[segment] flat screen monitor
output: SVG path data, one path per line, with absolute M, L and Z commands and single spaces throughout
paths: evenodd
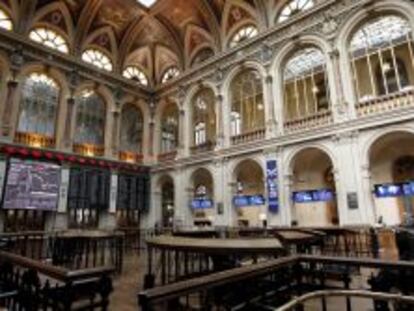
M 300 203 L 319 202 L 325 202 L 334 200 L 335 196 L 335 194 L 333 190 L 329 189 L 320 189 L 318 190 L 299 191 L 293 193 L 293 201 L 296 203 Z
M 293 201 L 297 203 L 302 203 L 313 202 L 313 198 L 312 191 L 299 191 L 301 192 L 297 192 L 293 193 Z
M 53 211 L 57 209 L 59 195 L 59 191 L 61 175 L 61 166 L 51 163 L 17 159 L 12 157 L 9 162 L 3 202 L 3 208 L 8 209 L 19 209 L 36 210 Z

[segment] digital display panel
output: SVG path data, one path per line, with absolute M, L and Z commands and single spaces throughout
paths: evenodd
M 376 185 L 375 188 L 375 195 L 379 198 L 396 197 L 404 195 L 403 189 L 403 185 L 401 184 L 384 184 L 380 185 Z
M 191 202 L 191 208 L 194 209 L 206 209 L 213 208 L 213 201 L 209 199 L 193 199 Z
M 17 209 L 40 210 L 53 211 L 57 209 L 61 176 L 61 166 L 52 163 L 40 162 L 25 160 L 21 160 L 16 158 L 12 158 L 9 163 L 3 203 L 3 208 L 8 209 Z
M 324 202 L 334 200 L 335 196 L 335 194 L 333 190 L 327 189 L 321 189 L 319 190 L 314 190 L 302 191 L 294 192 L 293 195 L 293 201 L 296 203 L 300 203 L 319 202 Z
M 233 202 L 234 206 L 239 207 L 254 206 L 263 205 L 267 202 L 266 201 L 263 195 L 238 195 L 240 196 L 236 196 L 233 198 Z

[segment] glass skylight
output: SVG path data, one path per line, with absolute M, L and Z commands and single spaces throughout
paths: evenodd
M 107 71 L 112 71 L 113 67 L 111 60 L 104 54 L 98 50 L 94 49 L 90 49 L 85 51 L 82 55 L 82 60 L 95 66 L 101 69 L 103 69 Z
M 180 73 L 179 69 L 176 67 L 170 67 L 164 74 L 161 81 L 163 82 L 161 83 L 165 83 L 177 77 Z
M 278 22 L 282 22 L 297 14 L 309 9 L 313 7 L 314 5 L 314 0 L 292 0 L 283 7 L 280 14 L 279 13 Z
M 134 66 L 127 66 L 123 72 L 123 76 L 128 79 L 134 80 L 135 81 L 142 85 L 147 86 L 148 86 L 148 80 L 146 76 L 138 67 Z
M 37 28 L 33 30 L 32 30 L 29 35 L 30 39 L 43 45 L 48 47 L 59 51 L 63 53 L 68 53 L 69 49 L 67 43 L 64 38 L 52 30 L 44 28 Z
M 308 48 L 301 50 L 297 53 L 287 62 L 284 73 L 284 80 L 289 80 L 295 77 L 301 76 L 311 72 L 312 71 L 325 64 L 325 58 L 322 52 L 319 49 L 311 47 L 313 48 Z
M 241 42 L 254 37 L 258 34 L 258 31 L 256 27 L 251 25 L 242 28 L 238 31 L 236 33 L 232 38 L 230 42 L 230 47 L 233 47 L 237 45 Z
M 383 16 L 379 18 L 373 20 L 367 23 L 361 28 L 356 32 L 352 38 L 350 45 L 351 51 L 355 51 L 366 48 L 368 49 L 381 46 L 389 43 L 401 38 L 405 38 L 409 34 L 411 33 L 411 29 L 409 24 L 406 20 L 399 17 L 390 15 L 391 16 Z
M 136 1 L 144 6 L 149 8 L 150 7 L 158 1 L 156 0 L 138 0 Z
M 0 10 L 0 28 L 2 28 L 8 30 L 12 30 L 13 26 L 11 19 L 3 10 Z

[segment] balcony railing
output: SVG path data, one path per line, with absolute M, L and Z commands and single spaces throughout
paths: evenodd
M 215 142 L 211 141 L 208 141 L 202 144 L 196 145 L 191 147 L 191 152 L 192 154 L 196 154 L 204 152 L 212 151 L 213 150 L 215 146 Z
M 287 132 L 294 132 L 301 131 L 326 125 L 333 123 L 332 111 L 323 111 L 312 115 L 301 118 L 293 119 L 285 122 L 284 127 Z
M 73 147 L 73 151 L 76 153 L 86 156 L 102 156 L 104 155 L 105 147 L 101 145 L 81 144 L 74 144 Z
M 231 139 L 232 144 L 234 145 L 241 144 L 257 140 L 260 140 L 265 138 L 265 129 L 263 128 L 261 129 L 259 129 L 241 134 L 236 136 L 232 136 Z
M 414 105 L 414 89 L 411 89 L 391 94 L 381 96 L 370 99 L 360 102 L 356 105 L 356 109 L 358 117 L 361 117 L 373 114 L 386 112 L 397 109 Z
M 33 133 L 17 132 L 15 136 L 15 142 L 21 144 L 27 145 L 29 146 L 43 148 L 54 148 L 55 146 L 55 138 Z
M 177 155 L 177 151 L 175 150 L 173 151 L 159 154 L 158 157 L 158 161 L 161 162 L 171 161 L 175 160 L 175 159 Z
M 123 161 L 131 163 L 142 163 L 143 159 L 143 155 L 141 153 L 137 153 L 126 151 L 120 151 L 119 154 L 119 158 L 122 162 Z

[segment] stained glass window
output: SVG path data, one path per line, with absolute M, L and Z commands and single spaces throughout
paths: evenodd
M 87 49 L 82 55 L 82 60 L 95 66 L 101 69 L 103 69 L 107 71 L 112 71 L 113 67 L 113 65 L 109 57 L 100 51 L 95 49 Z
M 262 79 L 258 71 L 251 69 L 247 69 L 236 76 L 231 84 L 231 117 L 234 121 L 234 130 L 232 134 L 237 135 L 236 133 L 244 133 L 264 128 L 264 113 L 263 94 Z
M 284 75 L 284 80 L 289 80 L 295 77 L 304 75 L 309 74 L 313 71 L 316 71 L 322 69 L 325 63 L 325 58 L 323 54 L 319 49 L 315 48 L 307 48 L 300 51 L 289 60 L 285 68 Z
M 282 22 L 285 21 L 291 17 L 302 12 L 311 8 L 315 6 L 314 0 L 293 0 L 289 2 L 282 8 L 282 9 L 278 17 L 278 22 Z
M 255 26 L 249 25 L 250 26 L 246 26 L 237 31 L 233 36 L 230 41 L 230 47 L 233 47 L 237 45 L 241 42 L 252 38 L 256 36 L 257 36 L 258 32 L 257 28 Z
M 143 124 L 143 120 L 142 115 L 139 109 L 133 105 L 126 105 L 122 110 L 121 120 L 120 141 L 120 147 L 122 151 L 126 151 L 138 153 L 141 153 L 142 149 L 142 140 Z
M 32 30 L 29 35 L 30 39 L 43 45 L 48 47 L 59 51 L 63 53 L 68 53 L 69 49 L 67 43 L 64 38 L 52 30 L 44 28 L 37 28 L 33 30 Z
M 127 66 L 123 72 L 123 75 L 125 78 L 133 80 L 144 86 L 148 86 L 148 81 L 147 77 L 138 67 L 134 66 Z
M 104 145 L 105 122 L 106 112 L 105 104 L 102 98 L 95 92 L 91 90 L 85 90 L 81 95 L 77 97 L 77 116 L 74 140 L 76 144 L 91 144 L 100 146 Z
M 365 49 L 377 48 L 381 46 L 389 44 L 389 42 L 395 41 L 399 39 L 405 39 L 406 35 L 411 35 L 411 28 L 408 21 L 397 16 L 383 16 L 367 23 L 354 34 L 351 41 L 350 46 L 351 51 L 355 51 Z
M 176 67 L 170 67 L 163 75 L 161 80 L 163 84 L 179 76 L 180 72 L 178 68 Z
M 0 28 L 6 29 L 7 30 L 11 30 L 13 29 L 13 25 L 10 17 L 2 10 L 0 10 Z
M 21 132 L 41 134 L 49 137 L 53 137 L 55 132 L 56 115 L 59 101 L 60 89 L 54 80 L 45 74 L 41 73 L 33 73 L 25 79 L 22 88 L 22 94 L 20 104 L 20 111 L 18 125 L 18 131 Z

